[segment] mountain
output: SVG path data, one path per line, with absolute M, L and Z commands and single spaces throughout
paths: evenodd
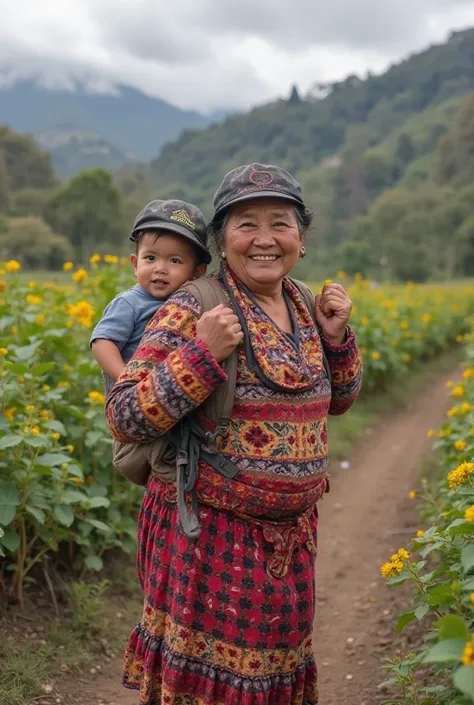
M 83 168 L 101 166 L 114 170 L 120 167 L 123 163 L 150 159 L 165 142 L 177 138 L 181 131 L 187 128 L 203 128 L 222 116 L 222 112 L 209 116 L 205 116 L 196 111 L 180 109 L 161 99 L 151 97 L 131 87 L 119 86 L 115 94 L 88 93 L 83 86 L 77 85 L 74 91 L 45 89 L 32 81 L 23 81 L 8 87 L 0 88 L 0 124 L 6 125 L 19 132 L 33 135 L 41 146 L 51 152 L 54 166 L 62 176 L 68 176 Z
M 364 211 L 370 201 L 384 189 L 393 186 L 403 175 L 410 161 L 421 156 L 416 150 L 411 156 L 408 143 L 403 164 L 394 164 L 389 148 L 385 149 L 384 155 L 369 153 L 392 135 L 394 139 L 408 121 L 445 102 L 467 94 L 474 89 L 474 29 L 452 33 L 445 43 L 433 46 L 391 67 L 382 75 L 369 75 L 365 80 L 353 75 L 340 82 L 317 86 L 305 96 L 294 96 L 256 108 L 244 115 L 231 116 L 221 123 L 202 130 L 185 130 L 178 139 L 165 145 L 157 158 L 149 164 L 149 178 L 154 188 L 164 195 L 175 195 L 192 200 L 209 210 L 213 193 L 224 173 L 237 165 L 254 161 L 276 163 L 302 177 L 309 186 L 305 193 L 308 202 L 332 222 L 329 231 L 334 238 L 342 237 L 338 223 L 345 229 L 347 219 Z M 357 154 L 368 172 L 357 203 L 352 186 L 351 197 L 347 202 L 348 159 L 351 152 Z M 440 114 L 431 147 L 449 126 Z

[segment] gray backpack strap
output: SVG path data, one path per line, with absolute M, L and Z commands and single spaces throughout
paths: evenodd
M 227 380 L 203 403 L 202 408 L 205 416 L 215 424 L 215 431 L 210 440 L 214 445 L 218 436 L 224 435 L 230 420 L 234 402 L 237 375 L 238 353 L 235 349 L 222 365 L 227 375 Z M 210 311 L 221 303 L 229 308 L 230 304 L 223 288 L 216 278 L 205 277 L 187 283 L 180 289 L 190 293 L 199 303 L 203 311 Z
M 315 297 L 312 291 L 305 283 L 294 279 L 289 280 L 297 287 L 310 313 L 320 337 L 322 339 L 322 332 L 316 318 L 315 309 Z M 328 360 L 322 347 L 323 360 L 323 364 L 329 379 L 330 384 L 332 378 Z

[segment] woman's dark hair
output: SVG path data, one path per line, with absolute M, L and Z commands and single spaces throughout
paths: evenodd
M 208 226 L 208 234 L 209 244 L 219 257 L 223 247 L 225 229 L 228 221 L 229 211 L 228 209 L 219 219 L 211 221 Z M 299 231 L 302 236 L 306 235 L 310 229 L 313 221 L 313 212 L 308 208 L 301 208 L 295 207 L 295 212 Z

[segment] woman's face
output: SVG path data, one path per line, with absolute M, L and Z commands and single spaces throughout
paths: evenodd
M 232 206 L 229 212 L 224 234 L 224 250 L 229 267 L 248 289 L 256 293 L 269 294 L 280 292 L 282 279 L 289 273 L 298 260 L 302 241 L 294 207 L 291 203 L 278 198 L 269 198 L 248 201 Z

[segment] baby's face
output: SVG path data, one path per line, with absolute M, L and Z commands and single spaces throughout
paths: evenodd
M 198 264 L 196 254 L 191 244 L 183 238 L 170 234 L 166 231 L 158 232 L 145 233 L 140 240 L 138 252 L 131 255 L 130 259 L 139 284 L 151 295 L 157 299 L 166 299 L 186 282 L 203 275 L 206 269 L 205 265 Z

